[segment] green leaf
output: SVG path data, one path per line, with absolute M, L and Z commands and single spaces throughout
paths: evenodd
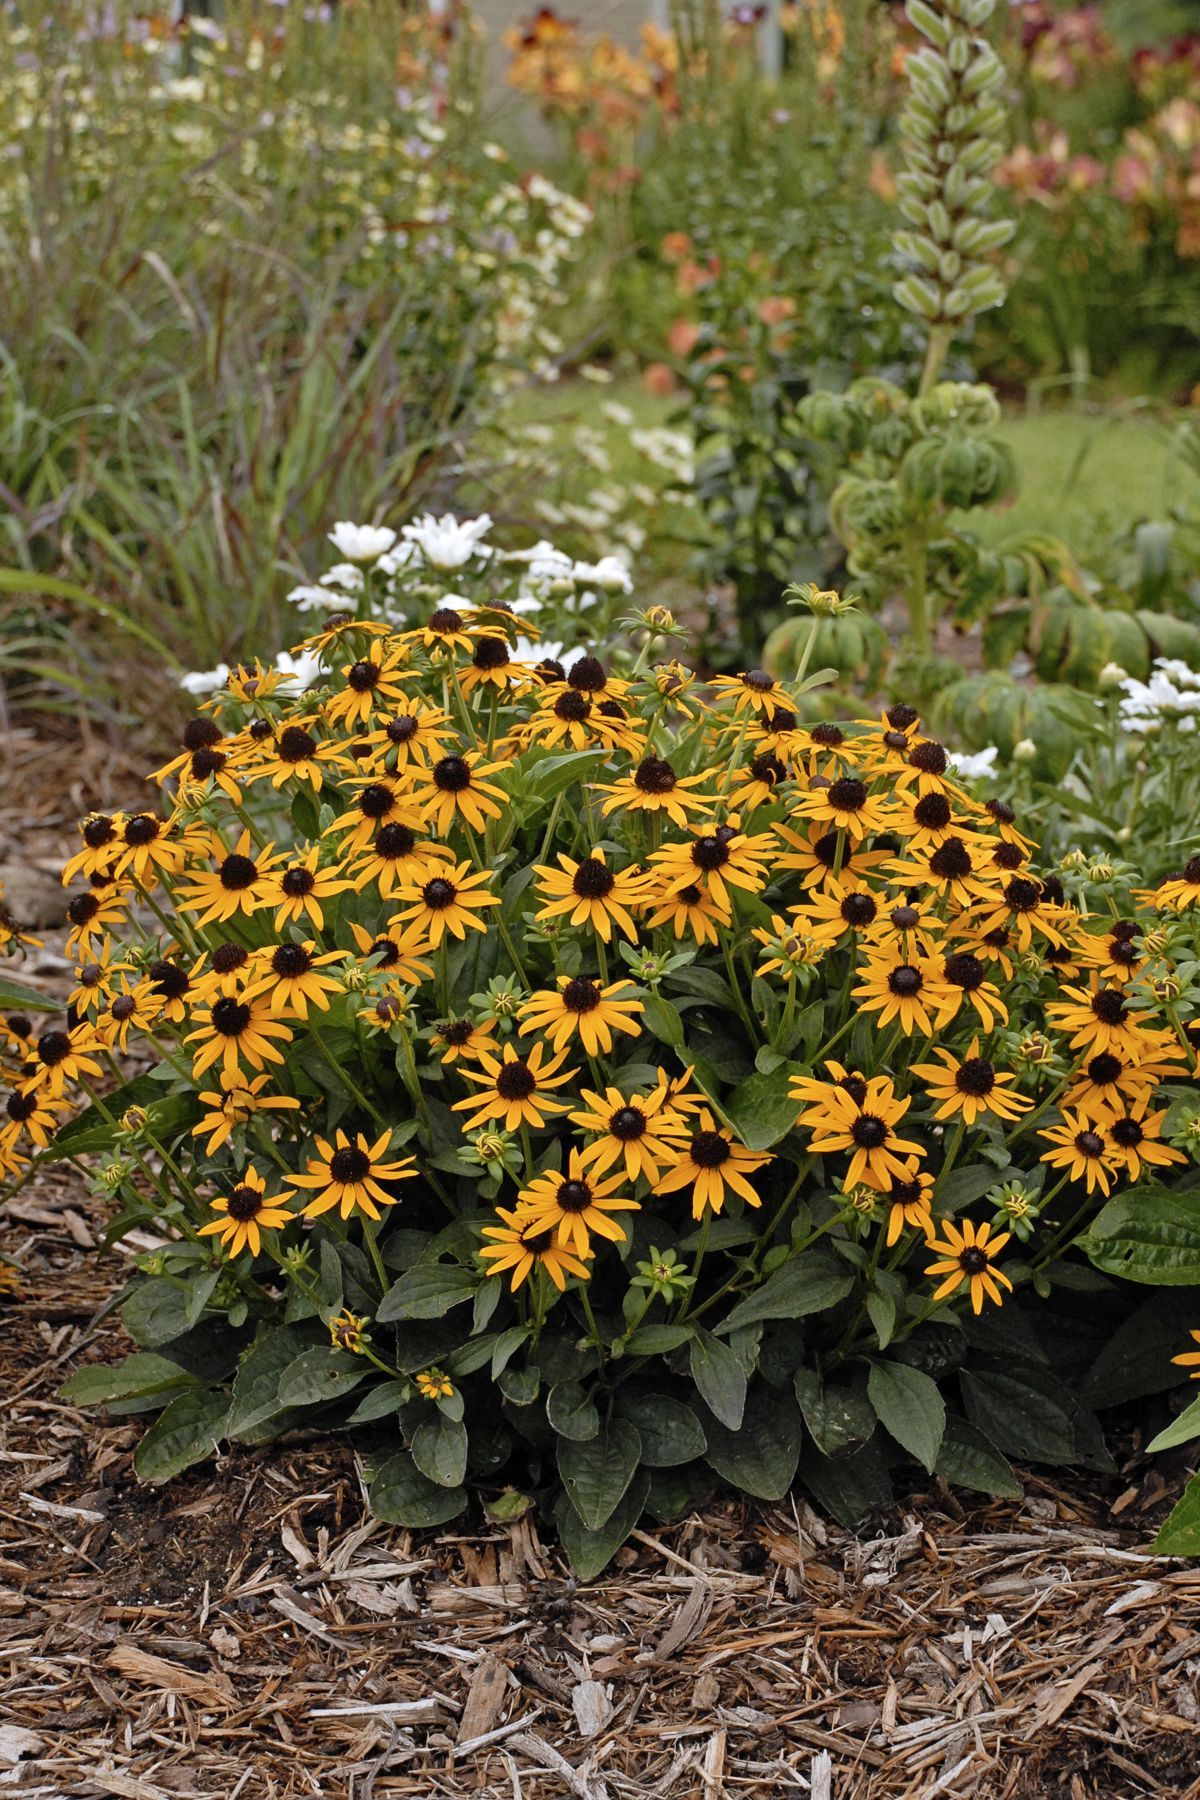
M 614 1513 L 637 1472 L 641 1450 L 640 1436 L 633 1426 L 620 1419 L 612 1419 L 595 1436 L 584 1443 L 561 1438 L 558 1443 L 558 1466 L 568 1495 L 584 1526 L 591 1531 L 599 1531 Z
M 353 1425 L 372 1422 L 398 1411 L 406 1402 L 411 1392 L 409 1384 L 401 1379 L 382 1382 L 368 1390 L 349 1415 L 347 1423 Z
M 102 1404 L 109 1401 L 162 1393 L 176 1387 L 201 1386 L 198 1378 L 176 1362 L 152 1352 L 134 1352 L 116 1366 L 97 1365 L 79 1369 L 60 1388 L 59 1397 L 81 1405 Z
M 1023 1490 L 1006 1459 L 984 1434 L 954 1414 L 947 1414 L 944 1433 L 934 1472 L 951 1483 L 998 1498 L 1020 1499 Z
M 878 1444 L 871 1440 L 852 1456 L 830 1459 L 811 1447 L 806 1449 L 799 1471 L 800 1478 L 818 1505 L 845 1527 L 853 1529 L 871 1512 L 890 1503 L 894 1490 Z
M 57 1011 L 62 1004 L 60 998 L 47 995 L 44 991 L 16 980 L 7 974 L 0 974 L 0 1008 L 27 1011 Z
M 755 1292 L 739 1303 L 715 1329 L 724 1334 L 764 1320 L 801 1318 L 827 1310 L 845 1298 L 854 1286 L 855 1276 L 845 1263 L 823 1248 L 813 1247 L 784 1264 Z
M 280 1378 L 278 1396 L 281 1406 L 288 1409 L 320 1404 L 338 1397 L 359 1385 L 371 1370 L 365 1359 L 329 1346 L 316 1345 L 306 1350 L 287 1367 Z
M 1003 1367 L 997 1365 L 964 1369 L 959 1376 L 968 1418 L 1004 1453 L 1019 1460 L 1064 1465 L 1076 1462 L 1093 1469 L 1112 1469 L 1094 1416 L 1081 1406 L 1071 1390 L 1046 1368 L 1019 1362 Z
M 190 1327 L 188 1316 L 188 1289 L 181 1284 L 163 1277 L 153 1277 L 136 1289 L 119 1310 L 123 1325 L 134 1342 L 146 1348 L 154 1348 L 183 1335 Z
M 887 1348 L 894 1335 L 897 1317 L 896 1302 L 888 1295 L 872 1289 L 867 1295 L 865 1303 L 869 1319 L 876 1332 L 878 1346 L 881 1351 Z
M 1151 1549 L 1157 1554 L 1179 1556 L 1200 1556 L 1200 1473 L 1192 1478 L 1180 1499 L 1161 1528 Z
M 273 1433 L 268 1427 L 287 1411 L 278 1397 L 282 1375 L 311 1344 L 311 1338 L 299 1328 L 290 1325 L 267 1328 L 242 1358 L 234 1378 L 226 1435 L 231 1440 L 254 1443 L 266 1441 Z
M 1200 1397 L 1198 1397 L 1152 1440 L 1147 1447 L 1148 1452 L 1162 1451 L 1191 1441 L 1200 1436 Z
M 684 1464 L 704 1455 L 707 1445 L 705 1432 L 695 1412 L 686 1404 L 660 1393 L 631 1393 L 626 1391 L 618 1394 L 618 1414 L 634 1426 L 640 1436 L 642 1461 L 647 1468 L 673 1467 Z
M 640 1470 L 616 1507 L 602 1527 L 592 1529 L 586 1526 L 566 1494 L 560 1495 L 555 1514 L 561 1543 L 569 1558 L 576 1578 L 581 1581 L 589 1581 L 599 1575 L 636 1528 L 644 1507 L 650 1480 L 648 1471 Z
M 222 1435 L 229 1408 L 229 1395 L 222 1390 L 199 1389 L 181 1394 L 170 1402 L 138 1445 L 134 1458 L 134 1469 L 140 1480 L 150 1482 L 165 1481 L 212 1454 Z
M 661 994 L 651 992 L 646 995 L 643 1006 L 643 1017 L 645 1025 L 657 1039 L 671 1047 L 678 1048 L 684 1046 L 685 1036 L 682 1018 L 677 1008 Z
M 823 1382 L 816 1370 L 800 1369 L 794 1374 L 794 1390 L 804 1421 L 819 1451 L 828 1458 L 841 1455 L 867 1441 L 876 1427 L 875 1413 L 864 1391 L 846 1383 Z
M 760 1384 L 750 1394 L 739 1429 L 731 1430 L 718 1420 L 709 1422 L 707 1459 L 711 1467 L 740 1491 L 765 1500 L 778 1500 L 788 1492 L 796 1473 L 803 1433 L 800 1411 L 784 1396 Z
M 412 1440 L 411 1449 L 412 1459 L 418 1470 L 441 1488 L 459 1488 L 466 1473 L 469 1443 L 467 1431 L 463 1423 L 436 1412 L 418 1426 Z
M 531 1404 L 537 1398 L 540 1382 L 538 1369 L 525 1365 L 506 1367 L 497 1378 L 497 1384 L 501 1392 L 513 1405 L 522 1406 Z
M 689 1340 L 692 1335 L 691 1327 L 684 1325 L 654 1324 L 640 1327 L 628 1340 L 626 1348 L 629 1355 L 654 1356 L 667 1354 Z
M 728 1114 L 742 1142 L 753 1151 L 764 1151 L 782 1140 L 794 1126 L 799 1106 L 789 1093 L 789 1082 L 801 1066 L 784 1063 L 770 1073 L 754 1073 L 739 1084 L 727 1103 Z
M 473 1271 L 458 1264 L 428 1263 L 411 1269 L 399 1279 L 382 1299 L 376 1313 L 377 1322 L 441 1319 L 450 1309 L 473 1298 L 481 1278 Z
M 746 1399 L 747 1379 L 740 1361 L 731 1348 L 711 1333 L 698 1326 L 694 1328 L 689 1354 L 692 1379 L 709 1409 L 729 1430 L 736 1430 L 742 1422 Z
M 945 1428 L 945 1406 L 936 1383 L 927 1375 L 914 1368 L 898 1363 L 880 1362 L 871 1364 L 868 1375 L 868 1396 L 880 1421 L 893 1438 L 931 1473 L 935 1467 Z
M 578 1381 L 570 1380 L 557 1384 L 549 1390 L 546 1403 L 547 1418 L 552 1428 L 559 1437 L 580 1442 L 590 1441 L 598 1435 L 600 1428 L 600 1417 L 595 1405 L 588 1393 Z
M 1102 1272 L 1153 1286 L 1200 1286 L 1200 1212 L 1194 1199 L 1163 1189 L 1139 1186 L 1109 1201 L 1076 1244 Z
M 1122 1404 L 1171 1388 L 1180 1380 L 1180 1370 L 1170 1362 L 1195 1323 L 1198 1306 L 1197 1296 L 1186 1289 L 1150 1294 L 1105 1340 L 1096 1359 L 1079 1386 L 1079 1398 L 1087 1405 L 1101 1409 Z
M 456 1517 L 466 1508 L 467 1497 L 463 1487 L 444 1487 L 431 1480 L 417 1468 L 409 1452 L 402 1451 L 389 1458 L 378 1468 L 370 1482 L 369 1501 L 372 1512 L 382 1520 L 415 1530 L 443 1524 Z

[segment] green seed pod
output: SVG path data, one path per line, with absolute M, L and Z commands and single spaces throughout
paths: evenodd
M 906 11 L 909 19 L 915 28 L 939 48 L 945 49 L 950 40 L 951 28 L 947 20 L 924 0 L 908 0 Z

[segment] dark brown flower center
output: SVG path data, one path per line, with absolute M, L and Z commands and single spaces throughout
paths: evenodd
M 384 819 L 397 805 L 397 796 L 391 788 L 381 783 L 371 783 L 360 792 L 357 803 L 359 810 L 364 817 L 373 820 Z
M 859 1148 L 869 1150 L 880 1148 L 886 1144 L 890 1135 L 889 1128 L 884 1119 L 871 1112 L 862 1112 L 850 1127 L 850 1134 L 854 1142 Z
M 958 1259 L 960 1267 L 965 1273 L 972 1276 L 982 1274 L 989 1266 L 989 1259 L 985 1250 L 974 1246 L 968 1246 L 961 1251 Z
M 1145 1135 L 1142 1126 L 1136 1119 L 1125 1117 L 1115 1121 L 1110 1127 L 1110 1134 L 1114 1142 L 1121 1148 L 1132 1149 L 1141 1144 Z
M 591 655 L 585 655 L 576 661 L 568 674 L 567 679 L 571 687 L 584 692 L 595 692 L 602 691 L 606 684 L 607 676 L 604 666 L 599 659 Z
M 1091 1130 L 1084 1130 L 1076 1134 L 1074 1140 L 1075 1146 L 1081 1155 L 1089 1159 L 1096 1159 L 1102 1156 L 1104 1149 L 1104 1142 L 1101 1136 Z
M 998 798 L 994 798 L 985 802 L 985 809 L 996 822 L 1002 825 L 1011 825 L 1015 823 L 1016 815 L 1014 810 L 1010 804 Z
M 560 1182 L 557 1191 L 557 1202 L 562 1211 L 573 1214 L 580 1214 L 586 1211 L 591 1204 L 593 1197 L 591 1188 L 587 1182 L 579 1179 L 568 1179 Z
M 231 1190 L 227 1202 L 227 1212 L 229 1217 L 239 1223 L 246 1223 L 255 1218 L 262 1209 L 263 1197 L 261 1191 L 247 1185 L 238 1185 Z
M 159 835 L 160 823 L 152 816 L 144 813 L 134 814 L 126 824 L 123 834 L 125 843 L 132 847 L 145 847 L 154 841 Z
M 111 1015 L 117 1022 L 124 1022 L 131 1018 L 136 1011 L 137 1002 L 133 996 L 128 994 L 115 996 L 111 1005 Z
M 605 863 L 594 857 L 589 857 L 580 862 L 572 879 L 573 891 L 578 897 L 588 899 L 603 899 L 611 892 L 615 884 L 615 876 Z
M 220 866 L 218 873 L 220 884 L 229 891 L 243 891 L 249 888 L 257 881 L 259 872 L 256 863 L 247 856 L 237 853 L 233 853 L 225 858 Z
M 202 748 L 194 753 L 191 759 L 191 772 L 194 779 L 201 781 L 220 773 L 226 766 L 228 759 L 226 753 L 210 748 Z
M 867 799 L 868 790 L 865 783 L 856 777 L 842 777 L 832 782 L 825 795 L 829 803 L 837 812 L 855 813 L 861 810 Z
M 893 1204 L 908 1207 L 918 1204 L 923 1198 L 921 1182 L 917 1179 L 894 1182 L 889 1194 L 889 1198 Z
M 1023 913 L 1035 910 L 1041 898 L 1041 887 L 1039 883 L 1026 877 L 1015 877 L 1007 883 L 1004 891 L 1006 900 L 1011 910 L 1017 913 Z
M 856 1106 L 860 1107 L 867 1096 L 868 1086 L 866 1081 L 860 1074 L 850 1073 L 838 1080 L 836 1084 L 841 1090 L 847 1093 Z
M 775 685 L 772 677 L 764 670 L 760 668 L 755 668 L 744 673 L 741 678 L 744 686 L 753 692 L 764 693 L 770 692 Z
M 536 1078 L 525 1061 L 520 1059 L 504 1062 L 496 1078 L 496 1090 L 499 1096 L 508 1101 L 523 1100 L 534 1092 L 537 1086 Z
M 330 1176 L 334 1182 L 346 1185 L 357 1184 L 369 1175 L 371 1168 L 370 1156 L 360 1146 L 342 1146 L 335 1150 L 329 1161 Z
M 923 978 L 921 972 L 912 965 L 903 964 L 890 971 L 887 978 L 887 985 L 892 994 L 901 998 L 914 996 L 920 992 L 923 986 Z
M 384 728 L 385 734 L 391 743 L 398 745 L 406 744 L 419 733 L 419 718 L 413 715 L 404 714 L 395 716 Z
M 703 1130 L 693 1135 L 691 1142 L 691 1158 L 694 1164 L 703 1169 L 716 1169 L 727 1161 L 731 1154 L 731 1146 L 722 1134 L 709 1130 Z
M 449 756 L 440 760 L 435 766 L 432 772 L 432 778 L 435 786 L 443 793 L 460 793 L 471 784 L 471 772 L 469 764 L 462 758 L 457 756 Z
M 375 836 L 375 849 L 378 856 L 388 860 L 398 860 L 410 856 L 418 840 L 416 834 L 408 825 L 398 822 L 392 822 L 383 826 Z
M 1109 988 L 1102 988 L 1095 993 L 1091 1000 L 1091 1009 L 1095 1017 L 1101 1022 L 1113 1028 L 1125 1022 L 1128 1008 L 1120 990 Z
M 885 715 L 889 725 L 899 731 L 906 731 L 918 722 L 919 716 L 918 710 L 907 703 L 898 703 L 888 709 Z
M 947 753 L 942 745 L 932 740 L 923 739 L 917 741 L 910 750 L 908 758 L 909 764 L 921 772 L 939 776 L 945 775 L 948 765 Z
M 975 1057 L 964 1060 L 956 1073 L 955 1082 L 958 1089 L 963 1094 L 981 1098 L 990 1093 L 996 1084 L 996 1072 L 991 1062 L 983 1058 Z
M 350 669 L 347 677 L 349 688 L 358 693 L 367 693 L 379 682 L 381 675 L 380 665 L 371 660 L 363 660 L 356 662 Z
M 582 694 L 568 688 L 556 698 L 552 709 L 556 717 L 564 722 L 583 722 L 589 716 L 591 709 L 591 702 Z
M 986 981 L 986 969 L 982 962 L 970 952 L 953 953 L 944 959 L 943 968 L 944 979 L 951 985 L 959 988 L 968 993 L 977 990 Z
M 452 636 L 462 628 L 464 620 L 461 614 L 448 606 L 436 609 L 428 621 L 428 629 L 441 636 Z
M 831 723 L 818 723 L 812 727 L 810 734 L 813 743 L 825 748 L 836 748 L 844 743 L 844 734 L 840 727 Z
M 101 903 L 94 894 L 84 893 L 72 899 L 67 908 L 67 916 L 70 923 L 75 926 L 82 926 L 91 922 L 101 910 Z
M 1089 1080 L 1097 1086 L 1107 1086 L 1116 1083 L 1124 1071 L 1124 1066 L 1121 1059 L 1109 1052 L 1095 1054 L 1085 1065 L 1085 1072 Z
M 506 667 L 510 659 L 509 646 L 502 637 L 488 636 L 478 640 L 473 651 L 472 660 L 474 667 L 482 673 Z
M 924 829 L 944 829 L 949 823 L 952 816 L 952 808 L 944 794 L 934 792 L 923 796 L 914 807 L 913 814 L 915 822 Z
M 38 1095 L 34 1092 L 24 1094 L 14 1091 L 7 1096 L 5 1104 L 7 1114 L 10 1120 L 19 1123 L 25 1122 L 36 1113 L 38 1106 Z
M 247 1029 L 252 1016 L 250 1006 L 230 996 L 222 996 L 211 1007 L 211 1020 L 214 1031 L 223 1036 L 230 1038 L 237 1038 Z
M 457 898 L 457 889 L 454 883 L 442 877 L 436 877 L 424 885 L 421 891 L 425 905 L 431 910 L 437 912 L 443 911 L 453 906 Z
M 280 880 L 281 892 L 289 898 L 300 898 L 311 894 L 316 884 L 316 878 L 312 871 L 302 865 L 294 865 L 285 870 Z
M 296 979 L 304 976 L 310 972 L 313 966 L 313 960 L 310 952 L 302 945 L 294 943 L 287 943 L 277 947 L 271 958 L 271 966 L 274 973 L 284 979 Z
M 316 741 L 308 731 L 298 726 L 292 725 L 285 728 L 278 739 L 277 752 L 279 759 L 287 763 L 296 764 L 304 761 L 312 756 L 316 748 Z
M 601 1003 L 601 991 L 598 983 L 582 977 L 574 977 L 567 985 L 562 993 L 562 1003 L 568 1011 L 581 1014 L 596 1009 Z
M 191 982 L 186 972 L 168 959 L 160 959 L 151 963 L 147 972 L 152 983 L 152 992 L 169 1000 L 181 999 L 187 992 Z
M 855 929 L 860 929 L 871 924 L 877 915 L 878 907 L 874 897 L 865 891 L 856 890 L 847 895 L 840 904 L 841 915 L 846 924 Z
M 652 756 L 644 759 L 640 764 L 634 774 L 634 784 L 640 792 L 656 795 L 669 793 L 675 788 L 677 779 L 675 772 L 670 763 L 664 759 Z
M 229 941 L 218 946 L 213 952 L 212 965 L 215 972 L 222 975 L 230 974 L 245 967 L 249 959 L 249 952 L 241 945 Z
M 467 1019 L 446 1021 L 440 1028 L 440 1034 L 444 1042 L 451 1047 L 461 1047 L 467 1043 L 472 1035 L 473 1027 L 471 1021 Z
M 696 838 L 691 848 L 691 860 L 696 867 L 705 872 L 713 872 L 723 866 L 729 859 L 730 854 L 727 846 L 716 833 Z
M 100 848 L 113 841 L 116 835 L 116 829 L 112 818 L 106 815 L 97 815 L 88 819 L 82 829 L 83 841 L 87 847 L 94 850 Z
M 648 1128 L 648 1122 L 645 1114 L 640 1108 L 633 1106 L 624 1106 L 616 1110 L 611 1116 L 609 1123 L 609 1130 L 612 1135 L 623 1142 L 633 1141 L 643 1136 Z
M 40 1035 L 37 1044 L 37 1055 L 42 1064 L 48 1067 L 56 1066 L 65 1060 L 71 1053 L 72 1045 L 69 1033 L 59 1030 L 54 1030 Z
M 971 874 L 973 869 L 973 863 L 969 852 L 960 839 L 950 838 L 929 857 L 929 869 L 935 877 L 945 880 L 960 880 Z

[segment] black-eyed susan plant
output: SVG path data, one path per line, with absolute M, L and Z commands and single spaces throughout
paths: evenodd
M 1004 798 L 979 799 L 910 705 L 846 726 L 798 722 L 808 675 L 785 681 L 757 669 L 705 683 L 669 652 L 673 620 L 658 609 L 628 611 L 612 644 L 539 644 L 531 620 L 588 622 L 577 570 L 542 571 L 543 612 L 514 612 L 478 533 L 440 521 L 439 554 L 464 548 L 455 597 L 422 551 L 379 569 L 391 546 L 362 536 L 359 585 L 279 670 L 235 668 L 200 708 L 145 810 L 85 818 L 67 873 L 75 980 L 65 1019 L 36 1018 L 5 988 L 3 1167 L 15 1182 L 45 1156 L 81 1163 L 113 1201 L 108 1243 L 140 1233 L 121 1318 L 137 1349 L 120 1368 L 80 1370 L 69 1391 L 122 1411 L 161 1411 L 137 1452 L 142 1475 L 162 1479 L 227 1442 L 261 1442 L 301 1422 L 360 1431 L 376 1511 L 413 1527 L 448 1521 L 479 1492 L 498 1516 L 545 1501 L 578 1568 L 596 1571 L 645 1513 L 669 1518 L 718 1481 L 772 1499 L 798 1479 L 822 1506 L 851 1521 L 888 1498 L 891 1469 L 911 1457 L 937 1476 L 1002 1495 L 1016 1487 L 1008 1457 L 1106 1466 L 1105 1446 L 1090 1405 L 1168 1388 L 1200 1318 L 1200 1290 L 1138 1310 L 1122 1277 L 1200 1285 L 1200 882 L 1191 864 L 1159 888 L 1077 865 L 1046 869 Z

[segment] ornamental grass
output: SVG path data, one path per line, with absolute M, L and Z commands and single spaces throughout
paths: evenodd
M 4 1061 L 10 1083 L 0 1159 L 15 1183 L 47 1156 L 79 1163 L 112 1201 L 106 1242 L 137 1246 L 120 1316 L 136 1348 L 121 1367 L 81 1369 L 70 1392 L 121 1413 L 157 1414 L 136 1454 L 140 1474 L 161 1480 L 228 1442 L 261 1443 L 295 1428 L 355 1430 L 374 1511 L 411 1527 L 446 1523 L 478 1496 L 497 1520 L 550 1508 L 578 1570 L 595 1573 L 645 1514 L 671 1518 L 718 1482 L 773 1499 L 798 1479 L 822 1506 L 851 1521 L 885 1501 L 906 1463 L 991 1494 L 1016 1492 L 1009 1456 L 1109 1467 L 1092 1403 L 1169 1389 L 1173 1352 L 1195 1363 L 1185 1320 L 1121 1280 L 1197 1281 L 1138 1263 L 1138 1223 L 1196 1208 L 1200 857 L 1154 889 L 1073 856 L 1049 871 L 1003 798 L 980 799 L 908 704 L 847 725 L 804 722 L 817 675 L 700 678 L 671 652 L 671 616 L 631 606 L 620 565 L 579 566 L 544 545 L 517 559 L 489 547 L 486 522 L 425 521 L 396 534 L 337 528 L 346 562 L 297 597 L 320 617 L 290 658 L 189 678 L 202 700 L 144 811 L 87 817 L 67 869 L 74 983 L 63 1020 L 6 1014 Z M 1142 1348 L 1130 1389 L 1129 1332 Z

